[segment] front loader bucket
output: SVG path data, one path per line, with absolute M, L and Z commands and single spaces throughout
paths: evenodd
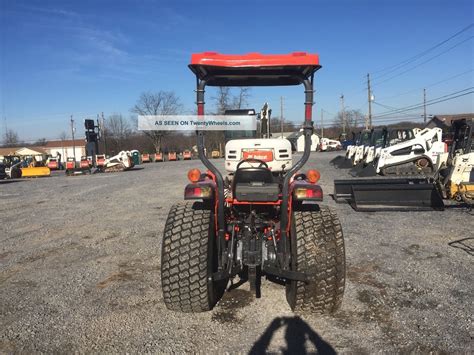
M 21 168 L 22 176 L 23 177 L 44 177 L 52 175 L 51 174 L 51 170 L 47 167 L 27 167 L 25 168 Z
M 335 180 L 334 191 L 334 199 L 338 202 L 348 201 L 356 211 L 411 211 L 444 210 L 444 204 L 441 196 L 435 185 L 426 179 L 421 177 L 403 178 L 390 178 L 384 177 L 382 178 L 351 179 L 345 180 Z
M 360 176 L 359 175 L 359 174 L 364 168 L 364 163 L 362 162 L 360 162 L 358 163 L 350 169 L 349 174 L 354 177 Z
M 345 156 L 339 155 L 337 157 L 333 158 L 330 162 L 331 165 L 336 166 L 346 159 Z
M 362 168 L 357 171 L 357 177 L 372 177 L 377 176 L 377 173 L 375 168 L 373 164 L 370 164 Z
M 338 159 L 336 162 L 334 158 L 333 160 L 334 162 L 334 166 L 339 169 L 348 169 L 353 167 L 352 160 L 345 157 L 341 156 L 342 159 Z

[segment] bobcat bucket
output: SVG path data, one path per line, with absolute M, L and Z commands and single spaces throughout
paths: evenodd
M 339 169 L 348 169 L 353 167 L 352 160 L 350 159 L 348 159 L 344 156 L 338 156 L 336 157 L 330 161 L 330 164 L 334 166 Z
M 386 177 L 376 177 L 372 178 L 366 178 L 339 180 L 334 180 L 334 198 L 336 202 L 347 202 L 357 211 L 413 211 L 444 210 L 444 204 L 441 196 L 435 184 L 427 178 L 421 177 L 410 177 L 404 178 L 396 177 L 392 178 Z
M 350 170 L 349 174 L 354 177 L 372 177 L 377 176 L 376 168 L 375 168 L 373 164 L 369 164 L 365 166 L 362 162 L 354 167 Z

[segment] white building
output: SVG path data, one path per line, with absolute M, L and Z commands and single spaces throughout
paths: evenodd
M 68 157 L 75 157 L 76 161 L 80 161 L 81 157 L 86 155 L 86 149 L 85 147 L 86 143 L 85 139 L 77 139 L 73 140 L 68 140 L 48 141 L 45 146 L 42 147 L 48 154 L 55 157 L 58 156 L 58 152 L 61 156 L 61 162 L 66 162 Z

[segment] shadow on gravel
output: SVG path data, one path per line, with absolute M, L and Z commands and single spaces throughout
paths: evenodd
M 296 317 L 281 317 L 275 318 L 262 335 L 254 344 L 249 353 L 251 355 L 262 354 L 267 353 L 274 333 L 275 333 L 281 328 L 286 326 L 285 336 L 286 344 L 286 348 L 281 348 L 280 351 L 284 354 L 303 354 L 314 353 L 313 346 L 317 354 L 336 354 L 336 353 L 333 347 L 319 336 L 308 324 L 299 317 L 295 316 Z M 309 351 L 306 345 L 307 341 L 309 342 Z
M 474 238 L 470 237 L 466 238 L 464 238 L 459 240 L 448 243 L 448 245 L 454 248 L 460 249 L 464 251 L 470 255 L 474 255 Z

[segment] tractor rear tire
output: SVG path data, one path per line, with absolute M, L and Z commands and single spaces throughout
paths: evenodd
M 341 306 L 345 285 L 345 253 L 342 229 L 338 218 L 334 211 L 325 206 L 321 206 L 315 210 L 295 211 L 292 218 L 291 235 L 291 269 L 307 274 L 308 282 L 291 281 L 287 284 L 286 291 L 287 300 L 292 310 L 296 312 L 308 312 L 316 314 L 329 314 L 334 312 Z
M 183 312 L 201 312 L 211 310 L 223 295 L 228 280 L 216 282 L 212 280 L 212 273 L 217 271 L 214 217 L 213 213 L 200 202 L 193 203 L 182 203 L 174 205 L 170 210 L 165 226 L 162 244 L 161 267 L 161 280 L 163 296 L 166 307 L 171 310 Z

